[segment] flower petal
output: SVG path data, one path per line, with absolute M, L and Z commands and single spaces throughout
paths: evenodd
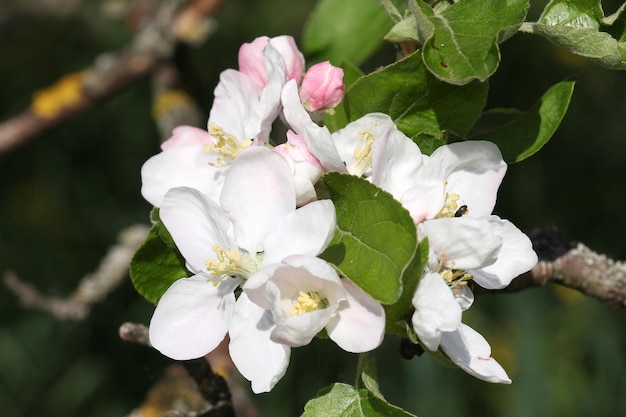
M 460 305 L 455 299 L 450 289 L 441 276 L 437 273 L 430 272 L 424 275 L 421 279 L 412 300 L 415 311 L 412 317 L 412 321 L 413 327 L 422 344 L 428 349 L 432 351 L 437 351 L 443 333 L 452 331 L 458 328 L 461 322 L 462 312 Z
M 151 344 L 164 355 L 177 360 L 187 360 L 201 357 L 212 351 L 225 338 L 235 305 L 234 287 L 225 281 L 216 286 L 209 282 L 206 275 L 196 275 L 189 278 L 183 278 L 172 284 L 159 301 L 150 322 L 149 335 Z
M 279 262 L 291 255 L 307 255 L 316 256 L 324 250 L 334 235 L 336 223 L 335 210 L 332 200 L 318 200 L 297 209 L 279 222 L 268 236 L 263 245 L 265 249 L 263 263 Z
M 511 381 L 506 372 L 496 360 L 491 357 L 491 349 L 484 337 L 467 325 L 462 323 L 456 331 L 442 334 L 441 345 L 442 349 L 453 362 L 467 373 L 480 379 L 488 382 L 510 384 Z
M 482 268 L 495 262 L 503 240 L 495 234 L 487 218 L 477 218 L 465 216 L 459 218 L 447 217 L 425 221 L 420 225 L 421 231 L 429 238 L 429 247 L 437 256 L 446 268 L 467 270 Z
M 294 132 L 300 135 L 304 135 L 305 131 L 305 127 L 314 124 L 309 114 L 302 104 L 298 95 L 298 88 L 295 80 L 289 80 L 284 86 L 281 93 L 281 99 L 283 107 L 283 113 L 287 122 Z
M 497 146 L 491 142 L 483 141 L 467 141 L 465 142 L 458 142 L 437 148 L 430 157 L 430 165 L 444 171 L 447 182 L 446 192 L 460 195 L 463 204 L 467 205 L 469 209 L 468 214 L 472 216 L 482 216 L 491 214 L 495 205 L 498 189 L 506 171 L 507 167 Z
M 347 278 L 340 280 L 347 293 L 347 299 L 341 303 L 339 308 L 329 321 L 326 327 L 329 337 L 343 350 L 354 353 L 360 353 L 370 351 L 376 348 L 382 343 L 385 329 L 385 312 L 380 303 L 375 300 L 359 287 Z
M 267 148 L 254 146 L 243 150 L 232 164 L 226 176 L 223 191 L 221 197 L 221 206 L 233 225 L 235 239 L 240 247 L 253 254 L 264 251 L 263 243 L 280 221 L 295 210 L 296 196 L 295 187 L 289 165 L 283 157 Z
M 226 234 L 229 227 L 229 221 L 219 206 L 207 196 L 196 190 L 185 187 L 180 187 L 169 190 L 165 197 L 159 213 L 160 217 L 186 261 L 189 268 L 195 273 L 206 271 L 205 261 L 211 259 L 217 259 L 213 247 L 219 243 L 224 249 L 236 248 L 235 242 Z
M 501 238 L 503 243 L 498 255 L 496 262 L 482 269 L 470 271 L 477 283 L 484 288 L 491 289 L 500 289 L 505 287 L 510 284 L 513 279 L 523 273 L 527 272 L 535 266 L 538 260 L 537 256 L 528 237 L 509 221 L 503 220 L 496 216 L 490 216 L 489 220 L 495 235 Z
M 256 393 L 269 392 L 282 377 L 285 373 L 289 362 L 290 350 L 288 346 L 273 342 L 270 338 L 270 333 L 275 326 L 273 322 L 271 312 L 263 309 L 249 300 L 246 294 L 242 293 L 238 298 L 233 319 L 229 330 L 230 340 L 229 349 L 232 360 L 241 374 L 252 383 L 252 390 Z
M 184 186 L 196 189 L 210 196 L 214 201 L 218 200 L 223 186 L 225 170 L 223 168 L 209 165 L 213 157 L 204 152 L 204 145 L 189 143 L 184 143 L 168 147 L 162 152 L 153 156 L 145 162 L 141 169 L 142 188 L 141 193 L 146 200 L 156 207 L 160 207 L 166 192 L 172 188 Z

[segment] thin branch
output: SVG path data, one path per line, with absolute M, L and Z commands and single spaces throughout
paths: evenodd
M 99 102 L 149 73 L 159 62 L 172 56 L 176 43 L 180 40 L 195 42 L 212 32 L 209 17 L 220 5 L 222 0 L 197 0 L 181 10 L 182 0 L 163 1 L 154 19 L 139 31 L 130 46 L 120 52 L 103 54 L 96 58 L 92 66 L 77 73 L 66 75 L 51 86 L 34 94 L 33 101 L 28 109 L 10 119 L 0 123 L 0 155 L 7 152 L 66 120 L 84 112 Z
M 127 275 L 130 260 L 139 246 L 145 240 L 149 227 L 144 225 L 134 225 L 123 230 L 119 235 L 118 241 L 105 255 L 96 271 L 85 276 L 71 295 L 65 298 L 51 297 L 44 295 L 33 286 L 21 280 L 14 272 L 8 271 L 4 273 L 4 284 L 15 293 L 22 305 L 26 307 L 36 308 L 47 312 L 60 319 L 81 320 L 87 316 L 93 304 L 103 299 L 122 282 Z
M 568 241 L 556 229 L 535 229 L 530 235 L 535 250 L 539 257 L 539 263 L 530 271 L 515 279 L 508 287 L 500 291 L 509 292 L 517 292 L 528 288 L 544 286 L 548 283 L 556 283 L 576 290 L 588 296 L 595 298 L 613 308 L 621 308 L 626 307 L 626 264 L 620 261 L 616 261 L 593 251 L 581 243 Z

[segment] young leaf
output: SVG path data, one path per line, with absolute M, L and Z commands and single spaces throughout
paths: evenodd
M 496 71 L 500 60 L 498 44 L 500 31 L 508 31 L 505 37 L 510 36 L 510 30 L 523 22 L 529 4 L 528 0 L 460 0 L 432 16 L 429 21 L 434 27 L 433 32 L 422 48 L 422 57 L 429 70 L 437 77 L 449 83 L 461 85 L 476 80 L 484 81 Z M 424 13 L 415 17 L 424 20 Z M 423 0 L 416 0 L 424 6 Z
M 381 112 L 389 114 L 400 130 L 410 137 L 423 134 L 439 139 L 444 136 L 443 131 L 450 131 L 461 137 L 465 137 L 480 115 L 485 105 L 488 89 L 488 83 L 473 82 L 462 86 L 452 85 L 438 80 L 426 69 L 418 52 L 404 59 L 357 80 L 348 91 L 344 100 L 348 111 L 349 119 L 353 121 L 368 113 Z
M 512 112 L 508 110 L 495 110 L 488 112 L 480 119 L 471 135 L 473 139 L 483 139 L 491 141 L 497 144 L 501 151 L 505 160 L 510 163 L 518 162 L 530 156 L 539 150 L 552 136 L 558 127 L 566 112 L 572 95 L 575 81 L 564 81 L 553 86 L 528 110 L 522 113 Z M 493 127 L 492 123 L 497 120 L 500 124 Z M 486 127 L 491 123 L 491 127 Z
M 363 382 L 363 386 L 374 396 L 384 401 L 385 401 L 384 397 L 380 391 L 377 372 L 376 363 L 375 359 L 370 359 L 365 366 L 361 375 L 361 381 Z
M 328 173 L 322 178 L 335 205 L 337 220 L 337 230 L 327 250 L 320 256 L 338 267 L 343 274 L 348 277 L 374 298 L 384 304 L 390 304 L 396 302 L 402 291 L 402 273 L 413 257 L 417 243 L 416 228 L 407 210 L 388 193 L 359 177 L 336 173 Z
M 335 416 L 347 417 L 416 417 L 414 415 L 407 412 L 396 406 L 390 404 L 384 400 L 375 396 L 366 389 L 357 390 L 348 384 L 336 383 L 320 392 L 317 397 L 309 401 L 305 406 L 302 417 L 337 417 Z
M 358 66 L 380 47 L 383 41 L 383 37 L 393 24 L 377 0 L 320 0 L 303 28 L 302 49 L 307 58 L 307 62 L 318 62 L 328 60 L 336 66 L 348 62 Z M 358 34 L 367 34 L 367 36 L 362 36 Z
M 130 277 L 137 291 L 145 298 L 152 303 L 156 304 L 161 297 L 173 282 L 181 278 L 191 276 L 185 267 L 185 262 L 181 255 L 173 248 L 165 242 L 161 236 L 162 232 L 158 229 L 164 229 L 161 223 L 156 223 L 149 232 L 144 242 L 136 252 L 131 260 L 130 267 Z
M 626 32 L 624 26 L 623 7 L 613 15 L 605 19 L 599 0 L 553 0 L 546 7 L 542 15 L 536 23 L 525 23 L 519 30 L 540 35 L 556 45 L 588 59 L 602 66 L 612 69 L 626 69 Z

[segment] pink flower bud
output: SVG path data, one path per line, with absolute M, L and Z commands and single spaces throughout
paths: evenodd
M 303 104 L 308 111 L 312 112 L 336 107 L 343 99 L 345 92 L 345 87 L 343 81 L 343 69 L 336 67 L 325 61 L 312 66 L 305 74 L 300 90 L 300 97 Z
M 292 36 L 280 36 L 272 38 L 263 36 L 256 38 L 252 43 L 244 43 L 240 48 L 238 56 L 239 66 L 239 70 L 250 77 L 257 87 L 258 92 L 262 90 L 266 83 L 265 57 L 263 55 L 263 51 L 269 42 L 273 48 L 277 50 L 283 59 L 286 70 L 287 81 L 294 78 L 298 84 L 302 79 L 305 63 L 303 54 L 299 50 Z

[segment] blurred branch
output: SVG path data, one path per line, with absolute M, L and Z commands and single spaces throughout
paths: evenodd
M 182 8 L 183 0 L 162 1 L 154 18 L 140 30 L 127 48 L 119 52 L 102 54 L 96 58 L 92 66 L 80 72 L 67 75 L 49 87 L 34 94 L 30 108 L 0 124 L 0 154 L 5 153 L 66 120 L 91 108 L 96 104 L 152 71 L 158 63 L 172 56 L 178 41 L 197 42 L 206 37 L 212 30 L 210 17 L 223 0 L 197 0 Z
M 130 260 L 139 246 L 145 240 L 149 227 L 144 225 L 134 225 L 121 231 L 117 243 L 109 249 L 96 271 L 85 276 L 71 295 L 66 298 L 50 297 L 43 294 L 30 284 L 23 281 L 13 272 L 7 271 L 4 275 L 4 283 L 18 298 L 21 304 L 26 307 L 36 308 L 47 312 L 60 319 L 81 320 L 87 316 L 93 304 L 103 299 L 122 282 L 127 275 Z
M 517 292 L 528 288 L 545 286 L 548 282 L 562 285 L 579 291 L 604 303 L 613 308 L 621 308 L 626 307 L 626 263 L 615 261 L 593 251 L 581 243 L 568 241 L 556 229 L 535 229 L 530 235 L 535 250 L 539 257 L 539 262 L 532 270 L 513 280 L 512 284 L 500 291 L 507 292 Z

